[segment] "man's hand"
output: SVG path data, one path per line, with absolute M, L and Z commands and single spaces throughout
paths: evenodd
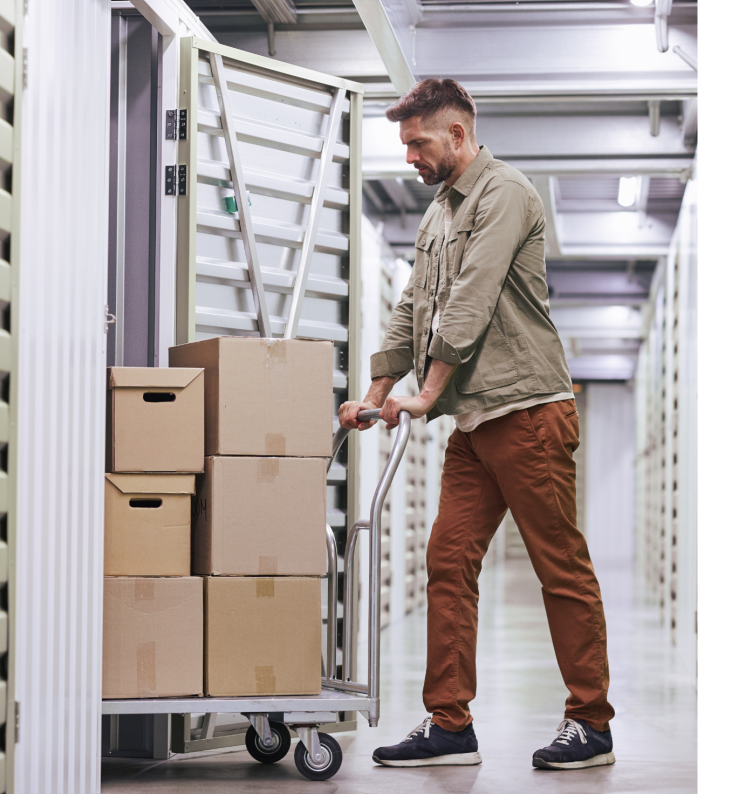
M 398 415 L 401 410 L 407 410 L 413 418 L 419 418 L 425 415 L 433 408 L 440 396 L 446 388 L 457 366 L 448 364 L 440 360 L 433 359 L 430 366 L 425 383 L 418 397 L 387 397 L 379 416 L 387 422 L 387 429 L 392 429 L 398 425 Z
M 370 388 L 363 402 L 355 401 L 348 401 L 342 404 L 339 409 L 339 426 L 351 429 L 366 430 L 376 424 L 376 420 L 368 422 L 359 422 L 357 416 L 361 410 L 372 409 L 380 409 L 397 379 L 392 377 L 385 376 L 373 380 Z
M 433 407 L 434 403 L 428 404 L 421 395 L 416 397 L 396 397 L 392 396 L 388 397 L 380 413 L 380 417 L 387 423 L 387 429 L 392 429 L 398 426 L 398 416 L 400 411 L 405 411 L 409 412 L 412 418 L 419 418 L 423 416 Z
M 368 429 L 374 425 L 377 421 L 363 422 L 359 422 L 357 416 L 360 411 L 370 409 L 378 409 L 380 406 L 372 402 L 347 401 L 340 406 L 339 411 L 339 422 L 341 427 L 352 429 L 364 430 Z

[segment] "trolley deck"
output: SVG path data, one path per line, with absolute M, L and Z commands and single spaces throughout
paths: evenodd
M 374 728 L 379 722 L 381 549 L 381 513 L 385 499 L 409 440 L 411 418 L 408 412 L 402 410 L 393 448 L 373 497 L 369 521 L 357 521 L 349 530 L 344 555 L 344 582 L 342 679 L 336 675 L 337 621 L 337 556 L 335 539 L 331 528 L 327 526 L 328 572 L 327 649 L 321 694 L 305 696 L 220 697 L 202 697 L 102 700 L 103 715 L 144 714 L 241 713 L 249 718 L 251 725 L 246 734 L 246 746 L 255 759 L 265 763 L 277 762 L 287 754 L 291 739 L 286 726 L 292 726 L 302 742 L 296 749 L 295 762 L 298 769 L 308 779 L 324 780 L 333 776 L 341 765 L 341 752 L 337 741 L 327 734 L 317 732 L 319 726 L 337 721 L 338 711 L 360 711 Z M 353 563 L 357 537 L 360 531 L 369 531 L 369 578 L 368 675 L 365 685 L 350 679 L 353 655 L 351 626 L 354 620 L 352 590 Z M 334 435 L 329 469 L 348 434 L 348 429 L 340 428 Z M 379 409 L 372 409 L 358 413 L 360 422 L 379 419 Z

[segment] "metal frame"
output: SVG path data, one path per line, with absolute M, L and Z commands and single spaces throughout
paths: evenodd
M 349 531 L 348 544 L 352 548 L 357 532 L 368 528 L 370 536 L 369 573 L 369 621 L 368 642 L 369 650 L 368 683 L 362 684 L 351 681 L 344 664 L 342 679 L 336 678 L 334 644 L 337 616 L 333 594 L 337 587 L 337 571 L 333 533 L 328 531 L 329 568 L 328 635 L 329 639 L 326 675 L 320 695 L 223 698 L 189 698 L 110 700 L 102 702 L 102 714 L 164 714 L 183 715 L 175 723 L 173 742 L 177 747 L 181 726 L 190 733 L 190 713 L 241 713 L 248 716 L 257 733 L 266 741 L 270 718 L 293 726 L 317 763 L 319 748 L 317 726 L 337 721 L 338 711 L 361 711 L 373 728 L 378 725 L 380 710 L 380 622 L 381 558 L 381 514 L 385 499 L 406 448 L 410 434 L 411 416 L 405 411 L 401 411 L 393 448 L 374 494 L 369 521 L 355 523 Z M 329 467 L 348 435 L 348 429 L 341 428 L 335 433 Z M 217 741 L 212 737 L 216 717 L 208 717 L 204 722 L 200 743 Z M 348 592 L 354 575 L 351 553 L 346 560 L 344 589 Z M 350 625 L 354 618 L 352 604 L 349 600 L 349 611 L 344 611 L 344 639 L 349 637 Z M 377 420 L 379 413 L 377 409 L 360 412 L 359 421 Z M 228 737 L 232 747 L 241 740 Z M 208 749 L 211 744 L 201 745 L 201 749 Z M 352 650 L 348 639 L 345 646 Z
M 228 102 L 228 85 L 221 90 L 221 81 L 214 71 L 222 72 L 223 58 L 234 63 L 250 65 L 256 71 L 278 75 L 304 87 L 331 88 L 334 96 L 327 115 L 335 114 L 330 124 L 321 149 L 313 148 L 309 155 L 324 158 L 311 200 L 302 202 L 311 205 L 311 215 L 302 240 L 291 240 L 293 247 L 302 249 L 300 268 L 306 265 L 306 273 L 302 276 L 298 273 L 291 288 L 292 279 L 280 280 L 277 291 L 288 292 L 294 290 L 293 306 L 299 312 L 305 292 L 322 288 L 322 284 L 314 284 L 307 276 L 312 251 L 315 247 L 319 212 L 331 193 L 325 184 L 326 162 L 335 157 L 342 159 L 349 154 L 352 162 L 354 150 L 347 150 L 335 140 L 341 116 L 340 108 L 349 112 L 352 135 L 360 127 L 363 87 L 357 83 L 288 64 L 194 37 L 181 38 L 181 70 L 179 107 L 188 109 L 190 133 L 186 141 L 179 141 L 179 163 L 187 165 L 189 174 L 187 195 L 179 197 L 178 242 L 178 268 L 176 314 L 176 344 L 183 344 L 195 340 L 196 310 L 196 235 L 198 223 L 197 212 L 197 132 L 200 126 L 206 126 L 207 114 L 199 119 L 198 84 L 198 68 L 199 52 L 208 53 L 221 103 Z M 235 164 L 232 175 L 239 213 L 244 213 L 244 230 L 238 220 L 232 224 L 230 229 L 256 252 L 255 232 L 248 209 L 248 202 L 240 197 L 246 195 L 241 164 L 231 159 L 231 154 L 237 147 L 232 145 L 235 126 L 222 108 L 222 124 L 226 115 L 227 121 L 222 130 L 231 162 Z M 261 335 L 279 334 L 297 336 L 297 317 L 291 311 L 286 327 L 272 321 L 267 334 L 262 334 L 263 327 L 252 326 L 251 330 L 259 330 Z M 351 263 L 350 283 L 358 272 L 359 251 L 352 238 L 347 249 Z M 354 169 L 351 169 L 350 214 L 353 223 L 355 197 L 360 194 L 360 175 L 354 186 Z M 258 299 L 272 279 L 284 275 L 262 273 L 261 283 L 251 284 Z M 345 253 L 336 245 L 331 250 L 336 253 Z M 247 280 L 257 279 L 250 269 Z M 327 249 L 329 242 L 323 239 L 321 246 Z M 264 136 L 268 133 L 264 127 L 259 133 Z M 345 106 L 346 92 L 351 101 Z M 338 201 L 338 197 L 330 195 L 330 199 Z

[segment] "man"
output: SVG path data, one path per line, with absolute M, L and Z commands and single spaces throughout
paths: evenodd
M 380 408 L 388 427 L 396 427 L 400 410 L 407 410 L 412 417 L 454 415 L 457 423 L 446 450 L 439 510 L 427 548 L 428 647 L 423 699 L 430 716 L 399 745 L 378 748 L 372 758 L 382 765 L 407 767 L 481 763 L 468 704 L 475 698 L 478 578 L 488 545 L 508 509 L 512 511 L 540 581 L 553 642 L 562 677 L 570 693 L 557 739 L 532 757 L 535 768 L 574 769 L 615 763 L 608 723 L 615 713 L 606 699 L 609 681 L 603 604 L 584 537 L 576 527 L 575 465 L 572 456 L 579 443 L 579 426 L 567 363 L 556 328 L 550 320 L 544 256 L 545 217 L 542 202 L 529 180 L 476 143 L 474 102 L 462 86 L 450 79 L 422 80 L 387 111 L 387 119 L 400 124 L 401 142 L 407 146 L 407 162 L 415 166 L 426 185 L 442 183 L 419 228 L 413 273 L 391 318 L 381 350 L 371 358 L 372 384 L 363 402 L 345 402 L 339 412 L 341 426 L 365 430 L 374 423 L 358 423 L 357 414 L 363 408 Z M 416 398 L 389 397 L 393 385 L 414 367 L 421 391 Z

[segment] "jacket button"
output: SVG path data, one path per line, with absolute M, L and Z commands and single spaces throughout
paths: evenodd
M 422 238 L 421 242 L 420 243 L 421 245 L 425 245 L 426 243 L 426 238 Z

